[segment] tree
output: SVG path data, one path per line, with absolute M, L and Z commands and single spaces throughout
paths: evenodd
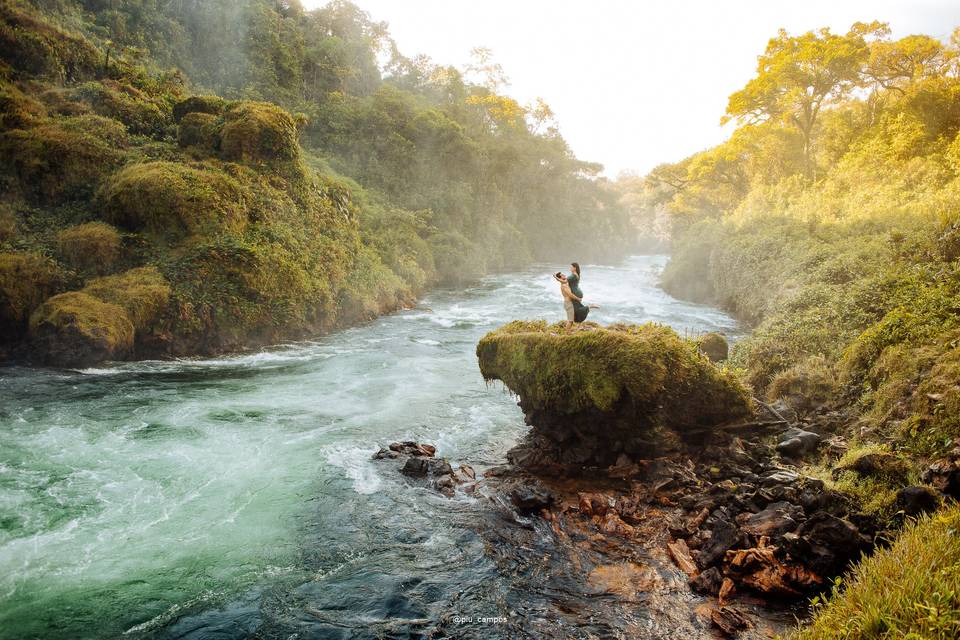
M 814 168 L 811 161 L 815 130 L 821 110 L 828 104 L 844 98 L 861 83 L 861 73 L 870 51 L 866 38 L 870 36 L 881 37 L 888 32 L 886 24 L 875 22 L 870 24 L 856 23 L 846 35 L 833 34 L 826 28 L 792 37 L 783 29 L 770 41 L 764 54 L 759 57 L 756 77 L 750 80 L 744 88 L 730 96 L 723 123 L 736 118 L 740 123 L 753 124 L 764 121 L 781 120 L 795 127 L 802 135 L 805 172 L 813 178 Z

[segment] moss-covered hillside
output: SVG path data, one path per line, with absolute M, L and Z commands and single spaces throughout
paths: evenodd
M 262 1 L 144 4 L 72 0 L 11 1 L 0 8 L 0 356 L 76 367 L 104 360 L 218 352 L 320 332 L 398 308 L 434 284 L 467 280 L 538 257 L 590 258 L 585 247 L 622 237 L 626 218 L 602 183 L 585 177 L 597 168 L 574 159 L 556 131 L 537 133 L 543 119 L 491 89 L 465 82 L 456 70 L 432 74 L 396 53 L 390 70 L 376 65 L 377 52 L 390 42 L 385 30 L 352 4 L 338 1 L 311 13 L 294 4 Z M 568 219 L 571 232 L 540 242 L 539 229 L 562 227 Z M 615 257 L 626 245 L 613 240 L 609 255 Z M 591 227 L 576 230 L 577 220 L 590 218 Z

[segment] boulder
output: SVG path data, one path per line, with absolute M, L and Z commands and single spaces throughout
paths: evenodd
M 796 530 L 796 537 L 788 538 L 790 554 L 820 576 L 831 577 L 841 574 L 850 562 L 857 559 L 861 553 L 871 547 L 871 541 L 863 535 L 853 523 L 821 511 L 814 514 Z
M 34 356 L 45 364 L 69 367 L 85 367 L 107 360 L 124 359 L 132 350 L 134 338 L 134 326 L 121 306 L 107 303 L 83 292 L 70 292 L 51 297 L 32 314 L 30 321 L 30 331 L 31 345 Z
M 796 458 L 816 450 L 822 439 L 820 435 L 812 432 L 797 428 L 790 428 L 781 435 L 776 448 L 779 453 L 784 456 Z
M 701 594 L 714 596 L 718 595 L 724 579 L 723 575 L 717 567 L 711 567 L 689 580 L 691 588 L 696 592 Z
M 701 352 L 712 362 L 719 362 L 727 359 L 729 354 L 729 346 L 725 337 L 719 333 L 711 332 L 700 337 L 698 344 Z
M 739 542 L 740 534 L 736 526 L 727 520 L 718 520 L 713 526 L 710 538 L 704 542 L 698 557 L 698 563 L 704 569 L 714 565 L 723 559 L 727 551 L 734 547 Z
M 931 485 L 942 493 L 956 500 L 960 500 L 960 464 L 951 458 L 944 458 L 933 463 L 925 470 L 921 476 L 922 481 Z
M 453 474 L 453 469 L 447 460 L 443 458 L 417 457 L 409 457 L 400 472 L 410 477 L 419 478 L 438 478 L 442 476 Z
M 533 427 L 529 438 L 509 457 L 514 463 L 532 470 L 549 467 L 551 462 L 573 469 L 612 467 L 633 470 L 627 462 L 679 450 L 687 433 L 702 433 L 720 423 L 743 418 L 753 411 L 749 392 L 732 373 L 718 368 L 697 354 L 695 345 L 679 336 L 671 329 L 657 325 L 612 325 L 606 328 L 586 322 L 576 331 L 567 331 L 561 324 L 549 326 L 544 322 L 515 321 L 483 337 L 476 347 L 480 368 L 485 380 L 500 380 L 518 396 L 527 422 Z
M 897 493 L 897 505 L 908 516 L 915 517 L 938 510 L 942 501 L 938 492 L 931 487 L 927 486 L 910 486 L 902 489 Z

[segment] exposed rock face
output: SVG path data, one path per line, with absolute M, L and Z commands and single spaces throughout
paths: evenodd
M 657 325 L 612 325 L 606 328 L 587 323 L 572 331 L 565 331 L 561 325 L 549 326 L 542 322 L 513 322 L 484 337 L 477 346 L 480 368 L 486 380 L 500 380 L 517 395 L 527 423 L 534 427 L 525 442 L 510 454 L 511 463 L 540 472 L 569 472 L 589 467 L 629 466 L 629 461 L 679 449 L 685 436 L 751 414 L 751 401 L 744 387 L 729 373 L 717 368 L 698 352 L 696 343 L 681 339 L 671 329 Z

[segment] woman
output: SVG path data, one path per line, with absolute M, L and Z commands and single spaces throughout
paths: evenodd
M 554 273 L 554 277 L 560 284 L 561 295 L 564 297 L 564 307 L 566 314 L 566 320 L 565 327 L 570 328 L 573 323 L 580 323 L 584 321 L 589 313 L 590 308 L 597 308 L 596 304 L 588 306 L 582 304 L 582 290 L 581 292 L 578 285 L 579 279 L 579 265 L 573 262 L 574 272 L 570 277 L 564 275 L 560 272 Z M 573 290 L 576 286 L 576 292 Z

